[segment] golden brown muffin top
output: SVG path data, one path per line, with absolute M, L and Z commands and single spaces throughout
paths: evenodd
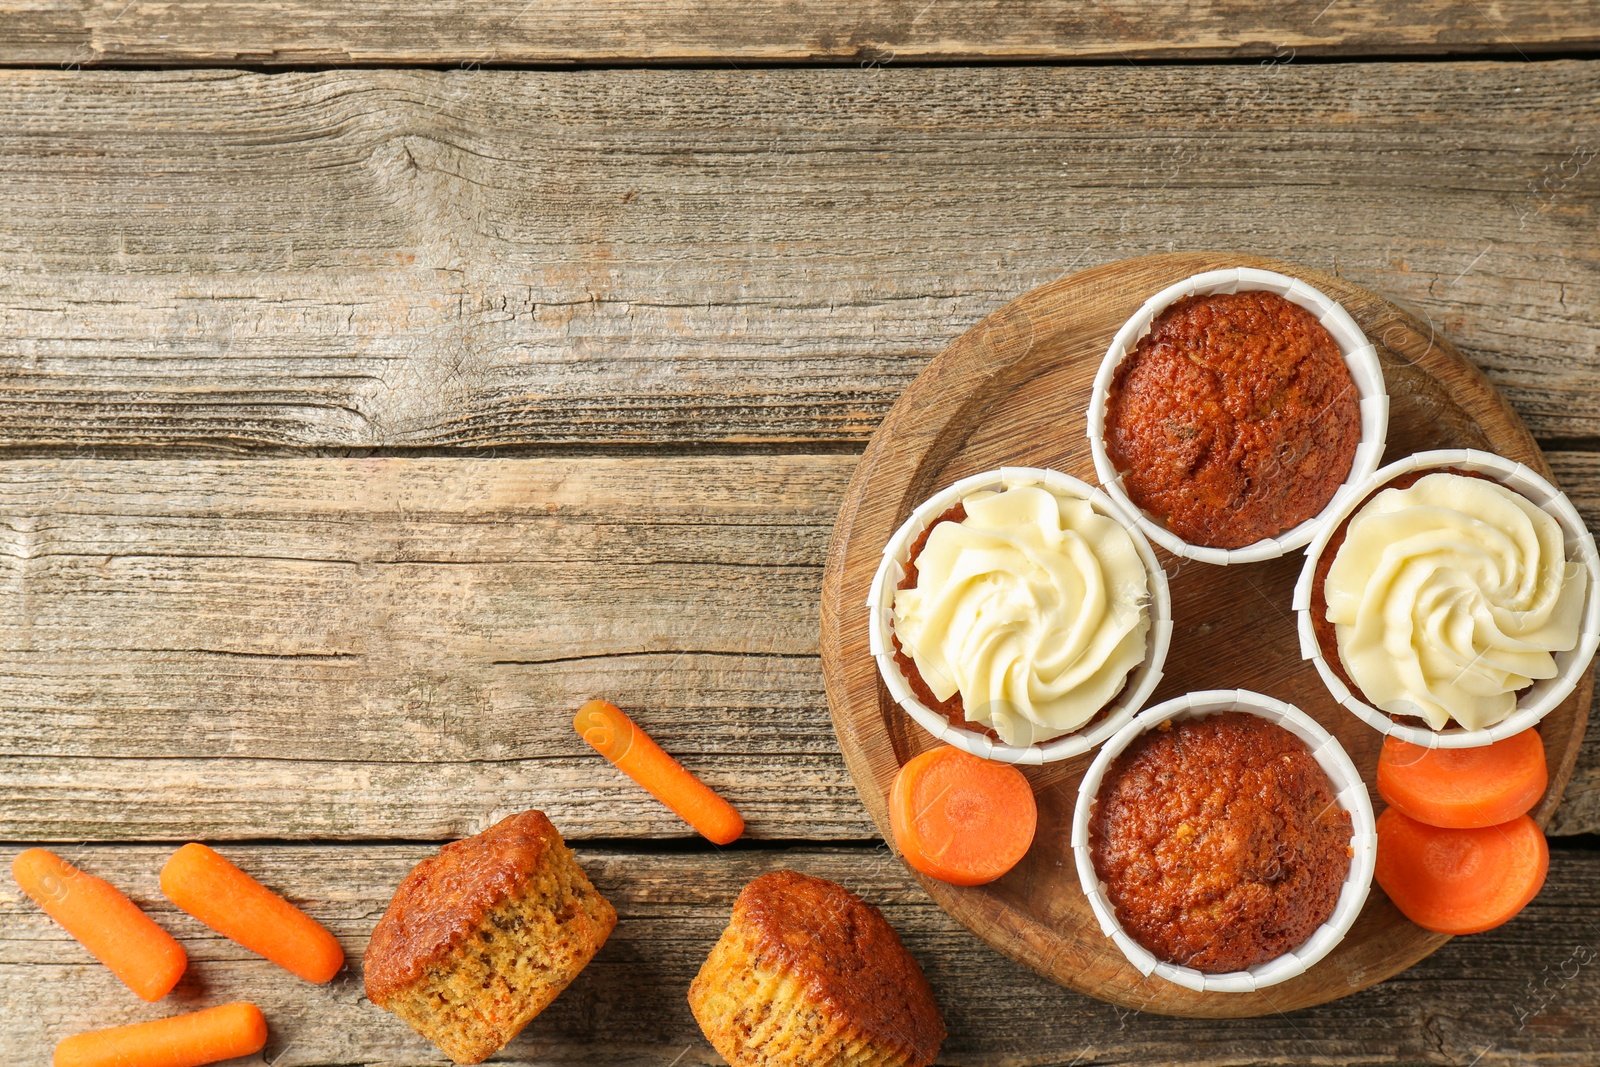
M 363 962 L 367 996 L 376 1004 L 414 982 L 482 923 L 487 912 L 513 892 L 540 866 L 551 847 L 563 843 L 558 831 L 541 811 L 531 810 L 505 818 L 482 833 L 443 846 L 439 853 L 420 862 L 400 883 L 386 911 L 374 929 Z
M 1090 819 L 1090 842 L 1095 869 L 1126 933 L 1159 958 L 1210 973 L 1228 973 L 1261 964 L 1301 945 L 1333 914 L 1352 861 L 1352 817 L 1338 802 L 1332 783 L 1303 741 L 1280 725 L 1242 711 L 1229 711 L 1210 716 L 1168 722 L 1139 736 L 1110 766 Z
M 852 1021 L 874 1040 L 897 1048 L 918 1063 L 932 1063 L 946 1034 L 939 1009 L 918 964 L 877 909 L 835 883 L 785 870 L 763 875 L 746 886 L 734 905 L 732 923 L 754 938 L 758 955 L 767 963 L 782 967 L 805 984 L 812 995 Z
M 1104 443 L 1131 500 L 1189 543 L 1236 549 L 1289 530 L 1322 511 L 1349 475 L 1361 437 L 1360 395 L 1335 339 L 1313 313 L 1272 291 L 1186 296 L 1163 311 L 1116 370 L 1107 401 Z

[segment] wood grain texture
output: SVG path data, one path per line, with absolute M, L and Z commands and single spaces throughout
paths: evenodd
M 1386 461 L 1434 447 L 1481 447 L 1550 473 L 1537 446 L 1505 399 L 1441 337 L 1381 298 L 1337 278 L 1278 261 L 1225 253 L 1178 253 L 1137 258 L 1064 277 L 1008 303 L 949 346 L 902 396 L 875 435 L 852 478 L 835 529 L 823 585 L 821 655 L 828 699 L 846 762 L 881 835 L 889 839 L 888 793 L 902 764 L 939 744 L 890 699 L 869 649 L 866 599 L 885 545 L 913 508 L 944 485 L 1006 465 L 1048 467 L 1094 482 L 1083 414 L 1094 378 L 1114 334 L 1149 296 L 1195 273 L 1235 266 L 1258 267 L 1303 279 L 1342 304 L 1378 349 L 1390 402 Z M 1039 802 L 1040 840 L 1011 872 L 989 885 L 965 889 L 924 877 L 930 895 L 989 944 L 1058 983 L 1130 1008 L 1212 1018 L 1255 1016 L 1324 1003 L 1392 977 L 1448 940 L 1412 924 L 1381 894 L 1370 898 L 1351 930 L 1326 958 L 1296 977 L 1256 993 L 1199 993 L 1141 975 L 1099 931 L 1065 845 L 1089 755 L 1023 769 Z M 1382 736 L 1335 703 L 1311 665 L 1302 661 L 1290 601 L 1304 559 L 1300 552 L 1255 565 L 1206 566 L 1160 554 L 1171 588 L 1174 637 L 1152 703 L 1198 690 L 1249 688 L 1292 703 L 1322 723 L 1372 785 Z M 1550 789 L 1531 814 L 1543 826 L 1548 822 L 1577 758 L 1589 712 L 1593 668 L 1569 697 L 1538 724 L 1550 768 Z
M 1117 0 L 1089 5 L 1050 0 L 1005 4 L 944 4 L 922 0 L 811 0 L 731 6 L 696 0 L 652 4 L 643 0 L 382 4 L 301 0 L 214 0 L 184 5 L 181 18 L 163 5 L 126 5 L 119 0 L 0 1 L 0 63 L 78 67 L 126 64 L 227 65 L 495 64 L 616 64 L 825 62 L 856 65 L 938 61 L 1245 57 L 1521 53 L 1589 47 L 1600 41 L 1600 6 L 1589 0 L 1558 9 L 1532 0 L 1512 0 L 1486 5 L 1460 0 L 1427 0 L 1300 3 L 1269 7 L 1233 2 L 1195 4 Z
M 538 804 L 576 836 L 684 836 L 687 827 L 591 752 L 570 726 L 582 701 L 607 695 L 744 812 L 754 837 L 860 838 L 871 834 L 831 737 L 815 659 L 820 566 L 851 457 L 695 460 L 300 460 L 277 462 L 14 461 L 0 466 L 0 766 L 0 837 L 15 838 L 437 838 L 455 836 L 488 817 Z
M 574 836 L 683 836 L 687 828 L 595 759 L 570 730 L 570 712 L 595 694 L 620 701 L 666 746 L 736 799 L 757 837 L 856 838 L 874 835 L 832 736 L 816 653 L 817 606 L 828 537 L 856 459 L 850 455 L 746 458 L 152 460 L 8 460 L 0 470 L 0 838 L 18 839 L 445 838 L 467 832 L 492 815 L 539 802 Z M 1600 727 L 1590 732 L 1552 833 L 1600 832 Z M 1556 477 L 1600 528 L 1600 454 L 1552 453 Z M 749 580 L 759 584 L 754 604 L 742 600 Z
M 1584 744 L 1562 800 L 1545 829 L 1548 835 L 1600 833 L 1600 701 L 1592 699 Z M 1557 485 L 1563 489 L 1579 509 L 1590 529 L 1600 529 L 1600 453 L 1546 452 Z
M 1483 367 L 1541 438 L 1600 437 L 1600 162 L 1600 107 L 1600 67 L 1586 62 L 756 71 L 383 71 L 280 74 L 4 71 L 0 79 L 0 445 L 14 452 L 423 448 L 477 450 L 552 445 L 858 448 L 931 354 L 1010 297 L 1069 271 L 1145 252 L 1197 246 L 1245 249 L 1323 268 L 1403 302 Z
M 513 1064 L 662 1066 L 716 1063 L 684 1000 L 688 983 L 725 924 L 735 895 L 750 878 L 782 866 L 838 881 L 880 907 L 921 962 L 942 1007 L 950 1034 L 938 1063 L 968 1067 L 1175 1063 L 1227 1067 L 1248 1063 L 1475 1063 L 1480 1067 L 1588 1067 L 1600 1038 L 1600 931 L 1593 920 L 1600 901 L 1600 853 L 1556 850 L 1546 889 L 1515 922 L 1487 934 L 1457 939 L 1418 967 L 1373 989 L 1319 1008 L 1223 1024 L 1125 1011 L 1060 989 L 987 949 L 940 910 L 886 851 L 800 849 L 669 854 L 579 849 L 579 860 L 620 912 L 616 933 L 578 980 L 495 1061 Z M 310 986 L 205 929 L 165 901 L 155 882 L 168 848 L 118 846 L 62 850 L 75 862 L 122 887 L 183 942 L 192 961 L 189 973 L 167 1002 L 144 1006 L 14 889 L 0 879 L 0 991 L 7 1062 L 44 1065 L 54 1042 L 71 1033 L 247 996 L 264 1008 L 271 1034 L 262 1062 L 284 1067 L 443 1065 L 448 1062 L 404 1024 L 365 1001 L 354 965 L 325 987 Z M 430 848 L 224 846 L 225 854 L 325 922 L 355 961 L 396 883 Z

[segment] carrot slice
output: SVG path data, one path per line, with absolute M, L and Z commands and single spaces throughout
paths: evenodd
M 53 1067 L 192 1067 L 259 1053 L 267 1041 L 266 1021 L 256 1004 L 235 1002 L 195 1012 L 134 1024 L 75 1035 L 59 1042 L 54 1050 Z
M 1420 822 L 1391 807 L 1377 819 L 1376 880 L 1407 918 L 1428 930 L 1455 935 L 1483 932 L 1511 920 L 1535 897 L 1544 884 L 1550 857 L 1545 836 L 1526 814 L 1498 826 L 1474 828 L 1438 828 Z
M 955 885 L 974 886 L 994 881 L 1017 865 L 1031 846 L 1037 823 L 1037 805 L 1027 778 L 1013 765 L 982 759 L 950 745 L 919 754 L 899 770 L 890 795 L 890 822 L 896 845 L 907 863 L 924 874 Z
M 305 979 L 318 984 L 328 982 L 344 964 L 344 952 L 332 934 L 303 911 L 269 889 L 204 844 L 190 843 L 180 848 L 166 863 L 159 878 L 162 891 L 178 906 L 210 928 Z
M 181 945 L 114 886 L 79 869 L 42 848 L 31 848 L 19 854 L 12 862 L 13 877 L 27 895 L 142 999 L 153 1002 L 168 994 L 187 968 L 187 956 Z
M 704 837 L 719 845 L 726 845 L 737 839 L 744 831 L 744 820 L 733 807 L 663 750 L 621 710 L 607 701 L 591 700 L 583 705 L 575 715 L 574 728 L 585 741 L 631 779 L 653 795 Z
M 1536 729 L 1530 729 L 1484 747 L 1459 749 L 1427 749 L 1390 736 L 1384 740 L 1377 770 L 1377 787 L 1381 798 L 1413 819 L 1442 828 L 1469 828 L 1495 826 L 1527 813 L 1545 792 L 1548 776 L 1544 747 Z

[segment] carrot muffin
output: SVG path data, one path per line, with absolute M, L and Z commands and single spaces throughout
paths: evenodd
M 786 870 L 765 875 L 748 884 L 735 903 L 731 921 L 692 983 L 688 998 L 693 1014 L 713 1047 L 733 1067 L 925 1067 L 933 1062 L 946 1033 L 930 989 L 920 969 L 878 910 L 834 883 Z
M 971 493 L 936 519 L 910 547 L 905 573 L 892 600 L 895 659 L 917 699 L 959 724 L 983 731 L 1010 745 L 1027 746 L 1083 729 L 1111 705 L 1145 658 L 1149 628 L 1149 578 L 1132 535 L 1119 522 L 1095 511 L 1090 501 L 1033 483 Z
M 1519 493 L 1482 474 L 1445 468 L 1407 472 L 1372 494 L 1340 525 L 1319 557 L 1312 584 L 1311 620 L 1323 657 L 1357 697 L 1397 719 L 1415 718 L 1440 731 L 1452 720 L 1467 729 L 1487 729 L 1514 713 L 1518 699 L 1534 682 L 1558 674 L 1554 653 L 1573 649 L 1580 640 L 1588 574 L 1584 566 L 1566 559 L 1563 531 L 1556 519 Z
M 1333 914 L 1352 860 L 1352 820 L 1314 756 L 1293 733 L 1259 716 L 1235 711 L 1169 722 L 1139 736 L 1112 764 L 1101 787 L 1090 822 L 1091 856 L 1119 922 L 1130 937 L 1160 959 L 1211 974 L 1239 971 L 1271 960 L 1303 944 Z
M 1110 388 L 1104 433 L 1107 454 L 1122 476 L 1126 493 L 1136 505 L 1190 544 L 1228 549 L 1243 547 L 1282 533 L 1319 514 L 1351 472 L 1361 433 L 1359 392 L 1334 338 L 1310 311 L 1271 291 L 1189 296 L 1167 307 L 1117 368 Z
M 617 922 L 614 908 L 596 891 L 549 820 L 537 810 L 506 818 L 483 833 L 444 846 L 438 855 L 421 861 L 402 881 L 373 934 L 364 961 L 366 993 L 371 1002 L 399 1016 L 459 1064 L 479 1063 L 502 1048 L 573 980 L 604 943 Z

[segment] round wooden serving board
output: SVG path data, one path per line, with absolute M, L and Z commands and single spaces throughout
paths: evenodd
M 1372 293 L 1323 273 L 1263 258 L 1219 253 L 1176 253 L 1121 261 L 1070 275 L 1015 299 L 960 336 L 912 383 L 877 430 L 852 479 L 834 533 L 823 587 L 821 655 L 834 726 L 857 789 L 885 838 L 891 841 L 886 799 L 899 766 L 935 742 L 889 699 L 868 649 L 866 597 L 882 548 L 916 503 L 960 477 L 1005 465 L 1047 466 L 1095 483 L 1083 419 L 1091 382 L 1114 333 L 1148 296 L 1183 277 L 1206 270 L 1247 264 L 1301 277 L 1343 303 L 1379 350 L 1392 403 L 1386 461 L 1429 448 L 1471 445 L 1551 472 L 1522 421 L 1484 377 L 1431 328 Z M 938 904 L 994 948 L 1063 986 L 1127 1007 L 1173 1015 L 1239 1018 L 1306 1007 L 1354 993 L 1406 969 L 1449 940 L 1408 922 L 1376 886 L 1352 931 L 1331 955 L 1299 978 L 1254 994 L 1197 993 L 1137 972 L 1100 932 L 1081 891 L 1068 841 L 1076 790 L 1091 755 L 1025 771 L 1039 798 L 1039 826 L 1033 849 L 1017 868 L 992 885 L 968 889 L 920 878 Z M 1164 678 L 1151 703 L 1192 690 L 1236 687 L 1256 690 L 1298 705 L 1337 736 L 1371 785 L 1381 736 L 1330 700 L 1314 669 L 1300 658 L 1290 597 L 1304 554 L 1229 568 L 1180 561 L 1157 550 L 1171 578 L 1175 631 Z M 1550 788 L 1534 815 L 1543 826 L 1561 796 L 1579 749 L 1592 687 L 1592 669 L 1580 688 L 1540 725 L 1550 764 Z

